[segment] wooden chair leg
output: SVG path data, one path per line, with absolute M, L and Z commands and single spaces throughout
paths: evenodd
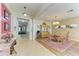
M 13 52 L 17 54 L 17 53 L 14 48 L 13 45 L 10 49 L 10 55 L 14 54 L 13 53 Z
M 13 50 L 13 46 L 11 46 L 10 49 L 10 55 L 12 55 Z
M 15 54 L 17 54 L 16 50 L 14 49 Z

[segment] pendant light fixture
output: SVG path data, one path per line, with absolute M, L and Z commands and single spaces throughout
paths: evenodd
M 68 13 L 75 11 L 73 10 L 75 9 L 71 9 L 66 12 Z
M 26 9 L 27 7 L 24 6 L 24 9 L 23 16 L 27 16 Z

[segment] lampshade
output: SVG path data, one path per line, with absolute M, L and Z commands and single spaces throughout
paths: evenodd
M 57 25 L 61 23 L 59 22 L 53 22 L 53 25 Z
M 25 13 L 22 15 L 27 16 L 27 14 Z

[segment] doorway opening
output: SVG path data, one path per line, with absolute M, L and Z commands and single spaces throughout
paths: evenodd
M 29 38 L 29 27 L 28 29 L 29 25 L 28 26 L 29 21 L 26 19 L 22 18 L 18 18 L 18 33 L 19 37 L 24 38 L 30 39 Z

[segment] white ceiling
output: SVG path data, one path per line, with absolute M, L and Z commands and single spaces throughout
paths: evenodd
M 55 20 L 55 16 L 57 16 L 57 20 L 60 20 L 73 17 L 79 16 L 79 4 L 75 3 L 76 4 L 72 3 L 73 4 L 69 3 L 71 4 L 65 3 L 55 3 L 57 4 L 52 4 L 40 15 L 38 16 L 40 16 L 39 19 L 51 19 Z M 66 11 L 72 10 L 70 9 L 74 9 L 74 11 L 69 13 Z M 37 16 L 37 18 L 38 18 L 38 17 Z
M 43 20 L 48 19 L 46 20 L 53 19 L 54 21 L 55 17 L 56 16 L 57 16 L 57 20 L 59 20 L 73 17 L 79 16 L 79 4 L 77 3 L 11 3 L 6 5 L 9 6 L 11 8 L 13 12 L 19 13 L 23 13 L 23 9 L 24 11 L 23 7 L 26 6 L 27 8 L 26 13 L 31 16 L 31 17 L 36 19 Z M 74 9 L 74 11 L 69 13 L 67 13 L 68 10 L 72 10 L 70 9 Z
M 12 11 L 18 13 L 23 14 L 21 13 L 25 12 L 24 10 L 24 6 L 28 8 L 26 8 L 26 13 L 30 16 L 33 17 L 35 16 L 42 6 L 44 4 L 38 3 L 40 4 L 36 3 L 7 3 L 6 5 L 10 8 L 11 8 Z

